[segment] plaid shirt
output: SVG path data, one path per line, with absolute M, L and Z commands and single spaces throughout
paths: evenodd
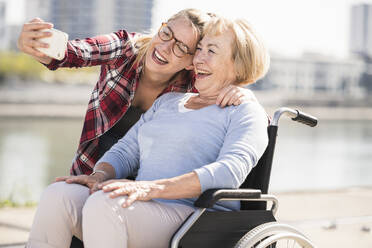
M 101 70 L 99 78 L 91 95 L 77 152 L 70 171 L 71 175 L 90 174 L 94 166 L 98 159 L 98 147 L 99 137 L 115 125 L 123 116 L 129 107 L 134 95 L 139 82 L 139 79 L 143 64 L 133 65 L 136 55 L 133 46 L 129 41 L 133 38 L 135 34 L 120 30 L 121 31 L 102 36 L 80 40 L 69 41 L 67 45 L 66 56 L 62 61 L 54 60 L 47 66 L 50 70 L 55 70 L 60 67 L 70 67 L 101 66 Z M 197 91 L 192 86 L 193 82 L 193 78 L 191 74 L 185 71 L 176 76 L 174 83 L 170 84 L 161 94 L 172 91 L 183 92 Z

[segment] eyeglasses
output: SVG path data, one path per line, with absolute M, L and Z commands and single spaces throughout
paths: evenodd
M 186 54 L 193 55 L 195 54 L 193 53 L 191 53 L 189 47 L 185 44 L 174 37 L 173 31 L 168 27 L 167 23 L 162 23 L 162 25 L 159 30 L 158 33 L 159 38 L 163 41 L 169 41 L 173 39 L 175 40 L 175 43 L 173 45 L 172 50 L 175 56 L 179 57 L 180 58 L 186 55 Z

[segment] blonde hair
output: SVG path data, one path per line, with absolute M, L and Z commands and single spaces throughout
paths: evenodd
M 234 36 L 232 47 L 232 59 L 234 63 L 234 68 L 236 76 L 236 80 L 234 84 L 239 85 L 245 85 L 253 83 L 265 76 L 269 68 L 270 62 L 270 57 L 268 51 L 260 37 L 246 20 L 242 19 L 231 20 L 221 17 L 215 17 L 207 24 L 203 35 L 207 34 L 216 36 L 223 34 L 227 30 L 231 30 Z
M 197 30 L 199 39 L 203 33 L 205 24 L 214 16 L 214 14 L 208 13 L 204 13 L 203 11 L 196 9 L 184 9 L 169 18 L 167 22 L 181 18 L 185 18 L 190 21 L 190 24 Z M 137 56 L 132 66 L 137 64 L 144 60 L 144 58 L 150 46 L 151 41 L 154 35 L 141 35 L 136 37 L 131 41 L 134 46 L 136 50 Z

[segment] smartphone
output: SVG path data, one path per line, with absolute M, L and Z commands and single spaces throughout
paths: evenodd
M 68 35 L 68 34 L 56 29 L 51 28 L 53 29 L 48 29 L 40 30 L 46 32 L 51 32 L 53 36 L 42 38 L 40 38 L 39 41 L 49 44 L 49 48 L 40 48 L 42 47 L 35 48 L 38 50 L 48 56 L 58 60 L 62 60 L 65 56 L 65 52 L 67 47 Z

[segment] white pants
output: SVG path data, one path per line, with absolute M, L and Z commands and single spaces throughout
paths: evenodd
M 71 241 L 73 235 L 84 241 L 85 248 L 96 248 L 108 247 L 113 248 L 117 247 L 124 248 L 128 247 L 133 248 L 165 248 L 169 246 L 169 242 L 174 232 L 181 224 L 194 210 L 192 207 L 179 204 L 165 204 L 152 201 L 145 202 L 137 201 L 129 208 L 120 207 L 127 197 L 120 197 L 112 199 L 105 193 L 99 191 L 89 196 L 89 189 L 84 186 L 76 184 L 68 184 L 64 182 L 59 182 L 50 185 L 43 193 L 35 216 L 28 243 L 26 247 L 31 248 L 69 248 Z

